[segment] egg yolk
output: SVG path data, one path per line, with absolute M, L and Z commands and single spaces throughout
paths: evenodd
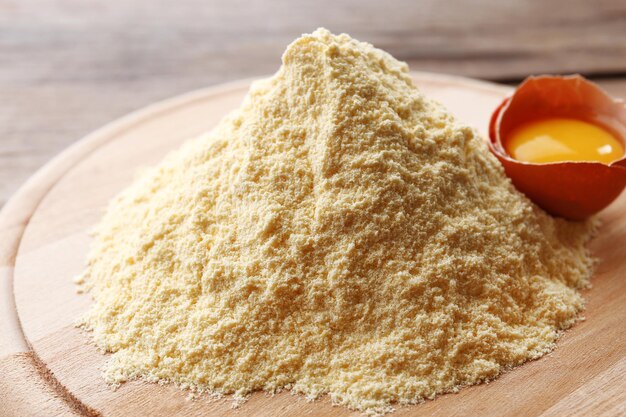
M 529 122 L 519 126 L 512 131 L 505 143 L 507 153 L 516 160 L 534 163 L 547 163 L 569 161 L 580 161 L 599 162 L 607 164 L 619 159 L 624 155 L 624 146 L 613 134 L 601 127 L 581 120 L 564 118 L 552 118 Z

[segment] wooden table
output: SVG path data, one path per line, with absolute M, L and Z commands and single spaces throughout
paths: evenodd
M 289 42 L 302 33 L 323 25 L 336 32 L 344 31 L 387 50 L 399 58 L 408 61 L 413 70 L 440 72 L 515 83 L 529 74 L 579 72 L 592 77 L 616 96 L 626 97 L 626 3 L 622 0 L 553 0 L 548 1 L 450 0 L 339 1 L 335 0 L 218 1 L 212 0 L 158 1 L 153 0 L 0 0 L 0 207 L 31 174 L 57 153 L 89 132 L 114 119 L 152 102 L 205 86 L 235 79 L 271 73 L 277 69 L 281 53 Z

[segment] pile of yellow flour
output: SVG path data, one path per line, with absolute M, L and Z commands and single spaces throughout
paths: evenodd
M 414 87 L 405 64 L 366 43 L 320 29 L 293 42 L 284 53 L 282 66 L 274 77 L 254 84 L 243 104 L 211 132 L 184 145 L 115 198 L 97 229 L 87 270 L 80 281 L 96 300 L 84 323 L 100 347 L 113 353 L 105 373 L 111 383 L 141 376 L 152 381 L 172 382 L 198 390 L 242 397 L 254 390 L 277 391 L 285 387 L 313 398 L 328 393 L 336 403 L 372 413 L 388 412 L 392 403 L 413 403 L 494 377 L 506 369 L 551 351 L 560 330 L 572 325 L 584 303 L 576 289 L 586 285 L 592 263 L 584 247 L 592 226 L 551 218 L 515 190 L 494 157 L 473 130 L 456 122 L 441 106 L 427 99 Z

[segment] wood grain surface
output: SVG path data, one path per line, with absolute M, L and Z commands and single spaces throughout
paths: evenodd
M 156 105 L 104 127 L 67 150 L 30 180 L 0 213 L 0 233 L 8 237 L 0 248 L 0 267 L 7 282 L 13 283 L 15 303 L 4 301 L 4 314 L 11 311 L 15 314 L 0 323 L 4 343 L 0 348 L 0 416 L 32 415 L 181 416 L 208 415 L 241 417 L 254 416 L 359 416 L 343 407 L 333 407 L 327 398 L 311 403 L 285 392 L 271 398 L 259 392 L 234 412 L 228 400 L 212 401 L 204 397 L 191 401 L 177 388 L 133 381 L 113 390 L 105 384 L 99 371 L 107 358 L 91 344 L 88 336 L 74 326 L 75 321 L 90 305 L 89 296 L 76 294 L 71 278 L 82 270 L 89 242 L 88 231 L 101 216 L 107 201 L 128 184 L 139 166 L 153 164 L 189 137 L 211 128 L 227 110 L 237 107 L 249 84 L 243 83 L 200 91 Z M 536 416 L 614 416 L 626 413 L 625 351 L 626 311 L 623 306 L 626 301 L 626 215 L 626 194 L 601 214 L 604 225 L 591 247 L 599 261 L 591 290 L 584 291 L 587 302 L 586 319 L 565 334 L 552 354 L 509 372 L 491 383 L 462 389 L 458 394 L 445 395 L 419 405 L 399 408 L 396 416 L 499 416 L 503 415 Z M 439 100 L 462 120 L 478 127 L 484 134 L 491 110 L 510 90 L 504 87 L 455 78 L 415 73 L 416 82 L 426 94 Z
M 226 81 L 272 73 L 277 69 L 281 53 L 289 42 L 302 33 L 323 25 L 336 32 L 347 32 L 362 40 L 368 41 L 409 62 L 413 70 L 424 70 L 514 82 L 532 73 L 563 73 L 580 72 L 594 77 L 614 95 L 626 97 L 626 2 L 622 0 L 469 0 L 343 0 L 176 0 L 0 0 L 0 207 L 35 170 L 66 147 L 97 127 L 156 100 Z

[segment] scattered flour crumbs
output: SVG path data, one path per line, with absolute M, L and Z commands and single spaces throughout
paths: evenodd
M 86 272 L 77 281 L 96 301 L 84 321 L 98 346 L 112 354 L 104 375 L 112 384 L 139 377 L 215 394 L 232 394 L 241 399 L 254 390 L 279 391 L 286 388 L 313 398 L 329 393 L 334 402 L 375 415 L 392 410 L 392 405 L 413 403 L 496 377 L 500 372 L 551 351 L 560 331 L 572 325 L 584 303 L 577 290 L 588 283 L 592 261 L 584 247 L 594 226 L 551 218 L 516 191 L 475 131 L 459 124 L 439 105 L 424 97 L 413 85 L 405 64 L 366 43 L 320 29 L 293 42 L 283 55 L 283 65 L 273 78 L 255 83 L 241 106 L 209 133 L 191 141 L 143 175 L 112 201 L 96 232 Z

